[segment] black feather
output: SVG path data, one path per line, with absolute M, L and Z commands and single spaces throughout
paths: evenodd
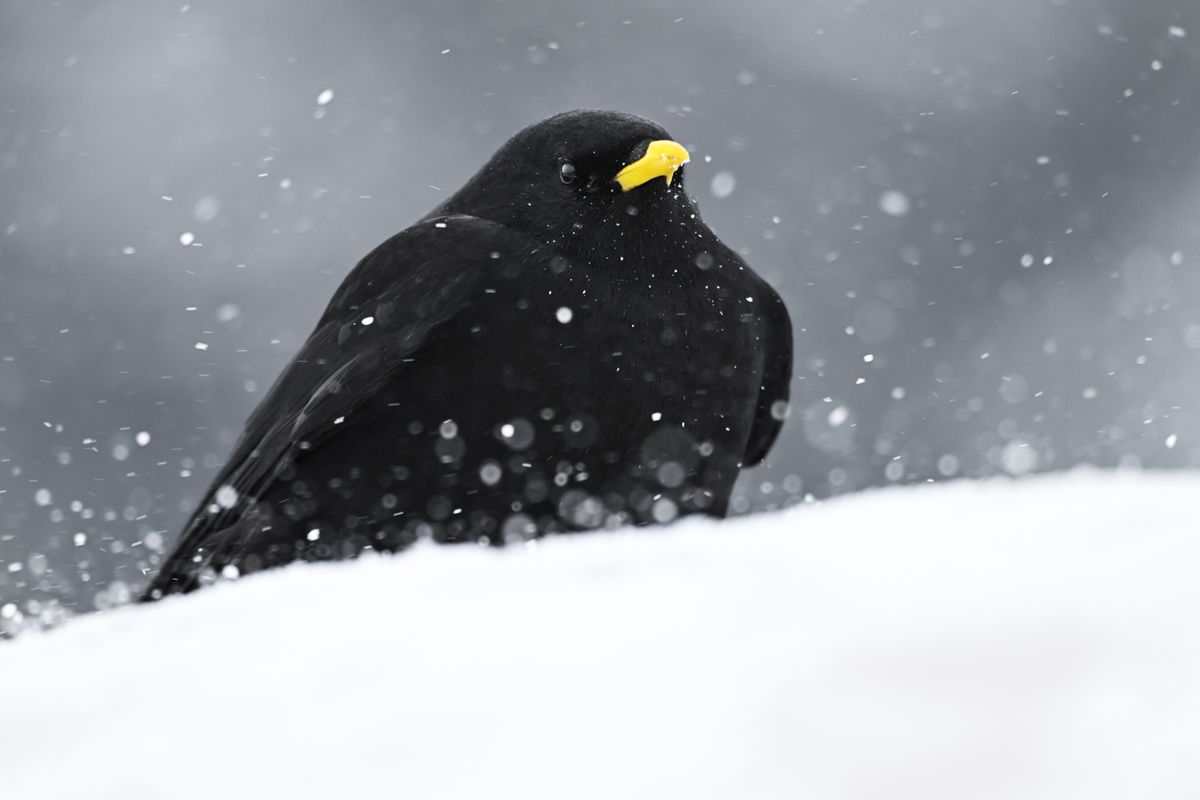
M 778 434 L 790 383 L 791 329 L 779 296 L 705 227 L 678 174 L 669 188 L 659 179 L 622 194 L 611 176 L 667 132 L 646 120 L 607 112 L 572 112 L 518 133 L 454 198 L 362 259 L 339 288 L 305 345 L 250 418 L 240 441 L 145 598 L 188 590 L 231 568 L 240 574 L 294 561 L 349 557 L 366 548 L 397 551 L 423 536 L 440 541 L 507 541 L 555 532 L 660 521 L 691 512 L 723 516 L 739 467 L 760 462 Z M 566 185 L 557 175 L 564 158 L 574 165 L 577 179 Z

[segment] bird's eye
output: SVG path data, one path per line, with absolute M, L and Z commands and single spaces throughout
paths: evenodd
M 569 162 L 563 162 L 560 167 L 560 178 L 564 184 L 571 184 L 577 179 L 577 171 L 574 165 Z

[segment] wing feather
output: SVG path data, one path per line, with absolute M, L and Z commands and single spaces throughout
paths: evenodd
M 760 303 L 764 309 L 764 327 L 759 345 L 764 349 L 764 372 L 755 411 L 755 416 L 743 461 L 743 466 L 755 466 L 764 459 L 781 430 L 784 417 L 776 404 L 789 402 L 792 364 L 792 330 L 790 318 L 785 305 L 773 288 L 763 282 L 758 293 Z
M 359 262 L 337 291 L 310 337 L 249 419 L 245 431 L 196 512 L 185 526 L 180 541 L 142 599 L 194 588 L 198 576 L 213 559 L 244 546 L 256 529 L 242 524 L 274 480 L 302 450 L 314 448 L 341 429 L 339 423 L 391 381 L 396 380 L 416 357 L 434 332 L 466 309 L 490 267 L 506 256 L 520 260 L 537 249 L 528 239 L 496 224 L 470 217 L 457 216 L 425 220 L 388 240 Z

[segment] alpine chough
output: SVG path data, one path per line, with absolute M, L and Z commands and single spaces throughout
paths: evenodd
M 706 226 L 683 184 L 688 152 L 652 121 L 619 112 L 577 111 L 555 116 L 515 134 L 451 199 L 365 256 L 339 287 L 309 338 L 252 414 L 243 435 L 143 599 L 191 590 L 216 577 L 248 573 L 289 562 L 350 557 L 366 549 L 397 551 L 420 539 L 506 543 L 551 533 L 667 521 L 688 513 L 724 517 L 739 468 L 761 462 L 777 436 L 788 400 L 792 341 L 789 317 L 780 297 Z

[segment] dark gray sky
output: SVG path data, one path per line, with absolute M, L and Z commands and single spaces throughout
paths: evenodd
M 741 507 L 756 509 L 888 483 L 1065 468 L 1081 463 L 1175 468 L 1200 464 L 1200 7 L 1183 0 L 874 0 L 695 2 L 308 2 L 0 2 L 0 609 L 28 617 L 107 605 L 141 585 L 212 477 L 252 407 L 305 336 L 342 275 L 370 248 L 441 202 L 514 131 L 553 112 L 580 107 L 614 108 L 656 118 L 694 153 L 687 180 L 710 225 L 785 295 L 798 332 L 793 414 L 768 465 L 744 476 Z

